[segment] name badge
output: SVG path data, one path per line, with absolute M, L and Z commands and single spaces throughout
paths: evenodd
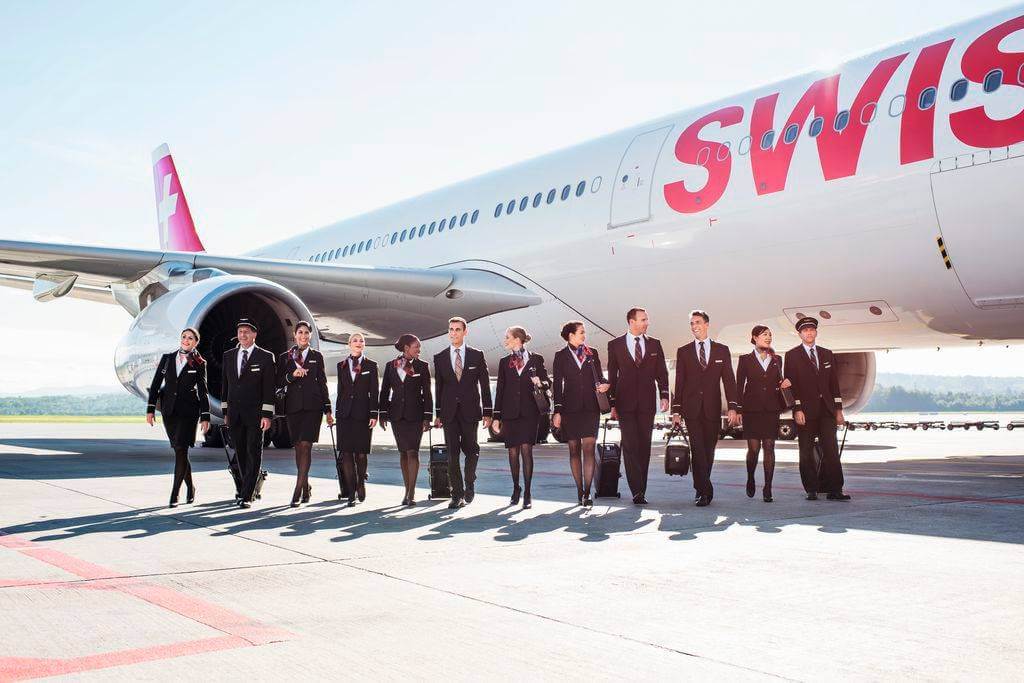
M 188 370 L 187 373 L 190 374 L 196 374 L 197 371 L 195 370 Z
M 829 363 L 825 363 L 822 365 L 826 368 L 832 367 L 831 366 L 831 364 Z
M 658 354 L 656 353 L 651 353 L 646 355 L 648 356 L 646 357 L 657 357 Z
M 310 364 L 315 364 L 318 362 L 314 360 L 308 360 L 307 363 Z
M 471 370 L 475 370 L 476 368 L 476 366 L 470 366 L 466 369 Z
M 723 361 L 722 359 L 718 359 L 714 361 L 717 363 L 722 363 Z
M 252 367 L 251 369 L 250 367 L 250 372 L 260 372 L 260 368 L 258 367 Z
M 370 371 L 368 370 L 364 371 L 360 372 L 362 373 L 358 373 L 361 375 L 365 375 L 370 374 Z

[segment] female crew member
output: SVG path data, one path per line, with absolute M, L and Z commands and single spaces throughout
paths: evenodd
M 402 505 L 415 506 L 415 488 L 419 467 L 419 449 L 423 433 L 429 429 L 433 408 L 429 368 L 426 362 L 419 359 L 421 342 L 414 334 L 403 334 L 395 344 L 395 349 L 402 353 L 385 367 L 380 396 L 380 424 L 383 429 L 390 420 L 400 457 L 401 468 L 405 487 L 405 495 Z
M 595 452 L 600 410 L 596 392 L 605 393 L 610 386 L 604 379 L 600 358 L 597 350 L 586 345 L 586 331 L 583 321 L 576 320 L 565 323 L 561 331 L 562 338 L 567 341 L 567 346 L 556 353 L 552 365 L 554 384 L 554 404 L 552 422 L 553 427 L 560 430 L 561 436 L 569 446 L 570 467 L 576 484 L 579 504 L 586 507 L 592 507 L 591 488 L 595 466 Z
M 318 441 L 322 417 L 326 415 L 328 426 L 333 426 L 334 420 L 332 415 L 323 356 L 320 352 L 310 347 L 311 325 L 305 321 L 298 321 L 293 330 L 295 345 L 280 355 L 277 365 L 279 374 L 278 385 L 286 388 L 285 411 L 289 434 L 294 445 L 297 470 L 297 479 L 290 507 L 298 507 L 300 502 L 309 503 L 311 488 L 308 479 L 311 462 L 312 444 Z
M 531 487 L 533 468 L 532 449 L 537 440 L 541 411 L 534 396 L 534 387 L 546 389 L 549 383 L 542 356 L 529 353 L 525 346 L 532 338 L 523 327 L 515 326 L 506 329 L 504 345 L 511 352 L 498 362 L 497 383 L 492 425 L 500 434 L 508 450 L 510 467 L 514 487 L 510 505 L 517 505 L 522 493 L 523 509 L 532 508 Z M 520 460 L 522 464 L 524 479 L 524 489 L 519 486 Z
M 367 469 L 367 459 L 371 446 L 372 429 L 377 424 L 379 389 L 377 363 L 363 356 L 365 336 L 357 332 L 350 335 L 348 344 L 350 351 L 349 357 L 337 364 L 337 376 L 338 380 L 336 408 L 338 433 L 337 442 L 341 460 L 344 481 L 343 486 L 348 493 L 348 506 L 354 506 L 357 495 L 360 502 L 365 501 L 365 480 Z
M 755 325 L 751 332 L 751 342 L 754 346 L 753 352 L 740 357 L 737 370 L 737 393 L 741 402 L 738 410 L 742 415 L 742 429 L 748 445 L 746 458 L 747 472 L 746 493 L 749 498 L 755 495 L 755 475 L 760 447 L 764 447 L 764 476 L 763 501 L 772 502 L 772 484 L 775 462 L 774 444 L 779 432 L 779 416 L 783 406 L 780 389 L 791 386 L 789 380 L 783 380 L 783 359 L 772 350 L 772 331 L 765 325 Z
M 181 482 L 185 482 L 187 489 L 187 503 L 194 503 L 195 489 L 187 450 L 194 445 L 197 423 L 201 422 L 203 434 L 208 431 L 210 423 L 209 403 L 206 380 L 206 363 L 196 348 L 200 338 L 198 331 L 188 326 L 180 333 L 180 350 L 162 355 L 149 389 L 146 421 L 150 426 L 154 425 L 156 405 L 159 400 L 164 427 L 175 455 L 175 468 L 169 507 L 177 507 Z

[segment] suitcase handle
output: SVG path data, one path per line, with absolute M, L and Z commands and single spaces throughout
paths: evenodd
M 674 426 L 670 430 L 666 436 L 666 445 L 670 444 L 674 437 L 678 436 L 681 441 L 689 447 L 690 443 L 688 439 L 688 435 L 684 432 L 681 426 Z

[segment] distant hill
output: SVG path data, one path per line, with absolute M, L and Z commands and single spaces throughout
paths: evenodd
M 126 392 L 73 396 L 67 395 L 0 397 L 0 415 L 141 415 L 145 409 L 144 402 L 137 397 Z
M 1020 394 L 1024 392 L 1024 377 L 945 376 L 920 375 L 892 373 L 879 373 L 876 377 L 876 387 L 902 387 L 909 390 L 932 392 L 966 392 L 983 395 L 1004 395 L 1008 393 Z

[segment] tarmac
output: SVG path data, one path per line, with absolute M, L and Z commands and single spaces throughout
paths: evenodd
M 623 476 L 620 499 L 597 499 L 591 511 L 577 507 L 564 445 L 537 447 L 532 510 L 509 506 L 508 460 L 499 443 L 484 445 L 473 504 L 452 512 L 444 500 L 429 500 L 425 453 L 416 508 L 403 508 L 397 453 L 376 436 L 366 502 L 349 509 L 340 504 L 329 441 L 316 447 L 312 503 L 297 509 L 287 507 L 295 478 L 292 451 L 267 449 L 263 464 L 271 472 L 261 499 L 249 511 L 236 508 L 222 450 L 195 448 L 192 457 L 198 492 L 195 504 L 166 508 L 173 462 L 161 429 L 134 424 L 2 424 L 0 433 L 0 681 L 59 676 L 76 680 L 248 679 L 483 680 L 895 679 L 1021 680 L 1024 663 L 1024 432 L 850 432 L 843 456 L 850 502 L 804 501 L 793 443 L 780 442 L 772 504 L 755 497 L 744 496 L 743 443 L 721 441 L 713 474 L 717 493 L 710 508 L 694 508 L 691 480 L 666 476 L 656 441 L 646 508 L 633 506 Z

